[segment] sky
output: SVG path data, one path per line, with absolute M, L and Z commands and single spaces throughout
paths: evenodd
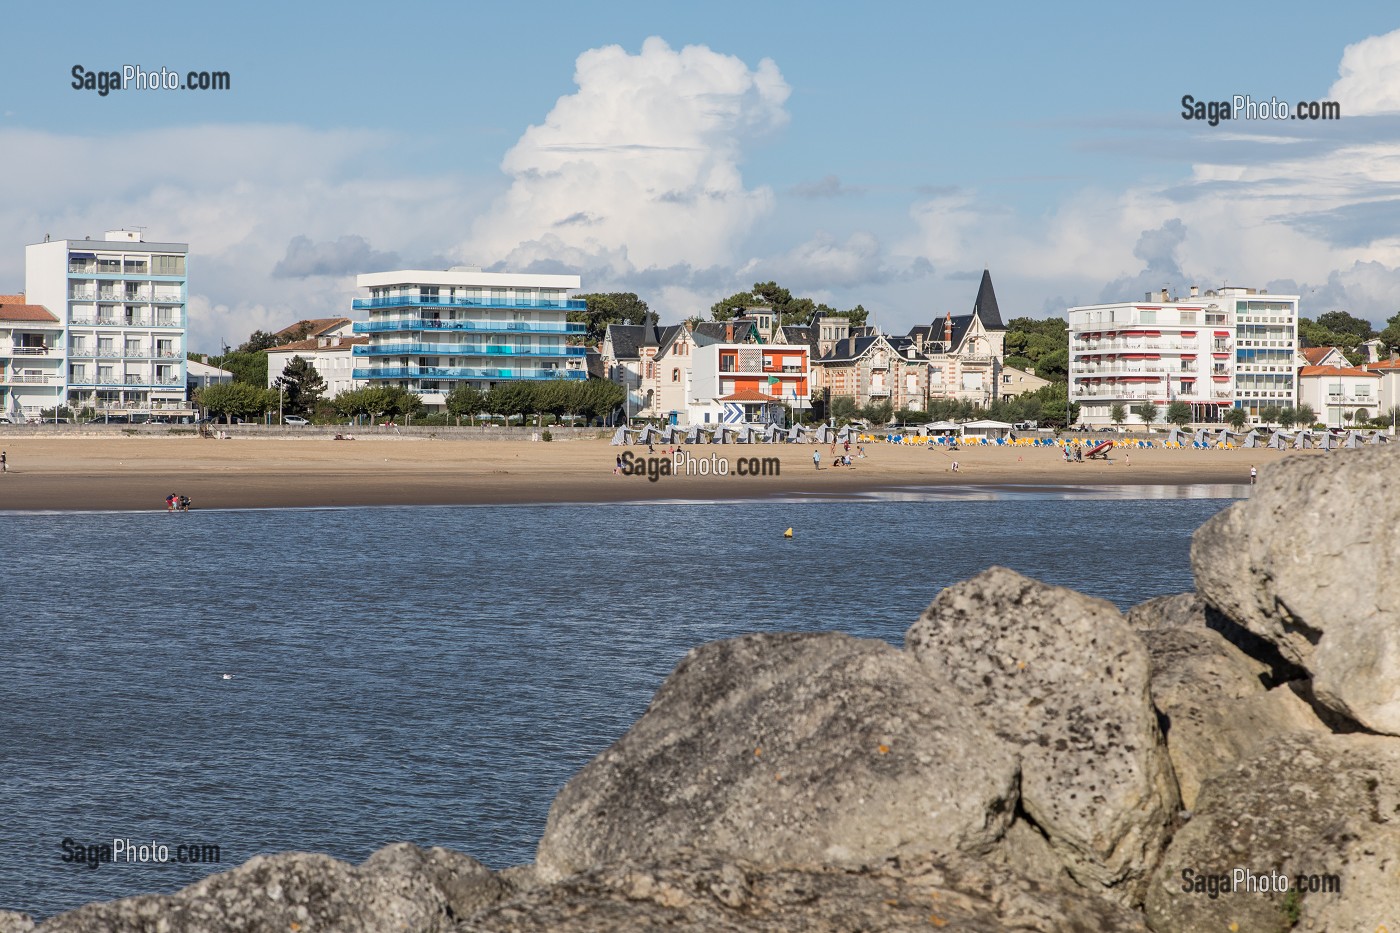
M 304 318 L 350 314 L 356 273 L 409 268 L 578 273 L 586 291 L 636 291 L 666 323 L 706 312 L 719 299 L 767 280 L 842 308 L 862 304 L 888 333 L 970 310 L 982 268 L 990 268 L 1004 317 L 1047 317 L 1078 304 L 1138 298 L 1148 289 L 1242 285 L 1300 294 L 1306 317 L 1343 309 L 1379 324 L 1400 310 L 1400 16 L 1391 4 L 1133 4 L 751 3 L 251 3 L 130 9 L 80 0 L 60 7 L 25 4 L 6 12 L 7 54 L 0 61 L 0 294 L 23 290 L 25 244 L 140 226 L 148 240 L 189 242 L 190 349 L 207 353 Z M 1341 120 L 1184 120 L 1182 97 L 1205 101 L 1337 101 Z M 229 90 L 75 90 L 73 72 L 119 72 L 128 65 L 150 72 L 228 71 Z

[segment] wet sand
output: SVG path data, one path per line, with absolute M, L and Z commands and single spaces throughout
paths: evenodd
M 728 475 L 616 476 L 615 459 L 625 450 L 645 460 L 646 447 L 613 448 L 605 439 L 544 442 L 414 438 L 304 439 L 238 437 L 226 440 L 185 437 L 0 437 L 10 470 L 0 478 L 0 510 L 159 510 L 170 492 L 189 496 L 195 508 L 246 508 L 603 502 L 853 495 L 928 487 L 1045 487 L 1143 485 L 1247 484 L 1251 464 L 1263 471 L 1286 456 L 1333 456 L 1322 451 L 1203 450 L 1116 450 L 1111 460 L 1065 464 L 1058 448 L 974 447 L 957 449 L 867 445 L 867 457 L 850 468 L 833 468 L 830 445 L 710 445 L 681 448 L 714 468 L 718 458 L 728 464 Z M 741 459 L 778 457 L 777 475 L 740 475 Z M 813 468 L 812 451 L 821 450 L 822 469 Z

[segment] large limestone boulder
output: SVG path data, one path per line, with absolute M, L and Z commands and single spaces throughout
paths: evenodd
M 1209 520 L 1193 535 L 1192 566 L 1199 591 L 1205 600 L 1234 622 L 1275 644 L 1284 657 L 1312 673 L 1314 693 L 1320 703 L 1373 731 L 1400 735 L 1400 506 L 1400 448 L 1387 446 L 1336 452 L 1323 457 L 1289 458 L 1267 469 L 1250 500 L 1238 503 Z
M 906 646 L 935 682 L 951 684 L 978 718 L 984 720 L 1021 760 L 1021 806 L 1077 881 L 1094 889 L 1112 888 L 1123 902 L 1135 902 L 1144 875 L 1162 849 L 1178 807 L 1177 790 L 1149 694 L 1149 660 L 1145 645 L 1111 603 L 1033 580 L 1004 568 L 994 568 L 943 591 L 906 634 Z
M 30 933 L 34 928 L 34 924 L 29 915 L 18 912 L 0 910 L 0 933 Z
M 468 918 L 461 928 L 464 933 L 611 933 L 624 930 L 664 930 L 685 933 L 881 933 L 942 929 L 994 933 L 1002 931 L 1146 933 L 1142 915 L 1079 890 L 1037 884 L 985 864 L 932 856 L 896 859 L 859 871 L 817 865 L 762 866 L 740 860 L 705 858 L 669 859 L 663 864 L 620 863 L 596 867 L 551 885 L 531 889 Z
M 693 649 L 657 692 L 645 714 L 624 737 L 582 769 L 554 800 L 537 855 L 537 875 L 546 882 L 605 863 L 629 860 L 654 864 L 687 850 L 768 865 L 804 862 L 856 866 L 911 852 L 986 852 L 1003 834 L 1016 807 L 1016 755 L 983 728 L 979 715 L 936 685 L 908 655 L 883 642 L 832 634 L 756 634 Z
M 228 872 L 210 876 L 171 895 L 147 895 L 88 905 L 53 917 L 37 928 L 42 933 L 105 933 L 112 930 L 159 931 L 201 931 L 205 933 L 250 933 L 273 930 L 330 930 L 371 933 L 391 929 L 430 933 L 449 933 L 459 917 L 488 905 L 506 892 L 490 871 L 470 857 L 443 849 L 424 850 L 406 843 L 378 851 L 359 868 L 320 854 L 292 853 L 256 857 Z
M 1273 737 L 1299 731 L 1328 731 L 1309 706 L 1286 684 L 1267 690 L 1263 682 L 1269 674 L 1265 665 L 1243 654 L 1218 633 L 1197 624 L 1178 624 L 1141 630 L 1151 661 L 1151 696 L 1163 724 L 1167 746 L 1185 808 L 1193 807 L 1203 780 L 1242 759 Z M 1129 612 L 1129 619 L 1142 621 L 1144 614 Z
M 1252 758 L 1205 782 L 1193 818 L 1176 834 L 1149 888 L 1147 911 L 1151 928 L 1174 933 L 1289 930 L 1336 933 L 1400 929 L 1400 740 L 1389 736 L 1311 734 L 1283 736 L 1262 747 Z M 1259 891 L 1259 879 L 1265 878 L 1273 890 Z M 1256 886 L 1248 890 L 1245 871 L 1252 873 Z M 1282 879 L 1288 890 L 1277 890 Z

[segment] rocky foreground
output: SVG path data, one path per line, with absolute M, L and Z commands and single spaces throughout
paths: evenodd
M 39 931 L 584 931 L 665 929 L 703 931 L 1083 930 L 1088 931 L 1400 931 L 1400 494 L 1400 452 L 1388 446 L 1285 461 L 1265 471 L 1253 497 L 1212 518 L 1195 533 L 1191 558 L 1199 592 L 1148 601 L 1123 615 L 1111 604 L 996 568 L 942 591 L 906 634 L 904 649 L 840 634 L 756 635 L 697 647 L 684 659 L 631 730 L 572 779 L 554 802 L 534 864 L 495 873 L 464 854 L 398 843 L 357 865 L 302 852 L 258 858 L 171 895 L 135 897 L 81 908 L 45 921 Z M 21 915 L 0 915 L 0 933 L 33 929 Z M 1123 555 L 1125 574 L 1151 555 Z

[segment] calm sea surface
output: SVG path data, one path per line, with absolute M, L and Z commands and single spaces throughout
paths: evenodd
M 531 860 L 552 797 L 572 773 L 626 730 L 688 647 L 751 631 L 835 629 L 896 642 L 941 588 L 997 563 L 1127 605 L 1190 588 L 1188 537 L 1200 523 L 1228 503 L 1226 498 L 1099 499 L 1066 494 L 952 492 L 864 501 L 57 514 L 0 514 L 0 906 L 44 916 L 94 900 L 176 888 L 264 851 L 313 850 L 356 862 L 390 841 L 459 848 L 498 868 Z M 220 866 L 104 864 L 93 870 L 62 862 L 64 838 L 84 844 L 112 841 L 218 844 Z M 1234 496 L 1231 487 L 1197 494 Z

